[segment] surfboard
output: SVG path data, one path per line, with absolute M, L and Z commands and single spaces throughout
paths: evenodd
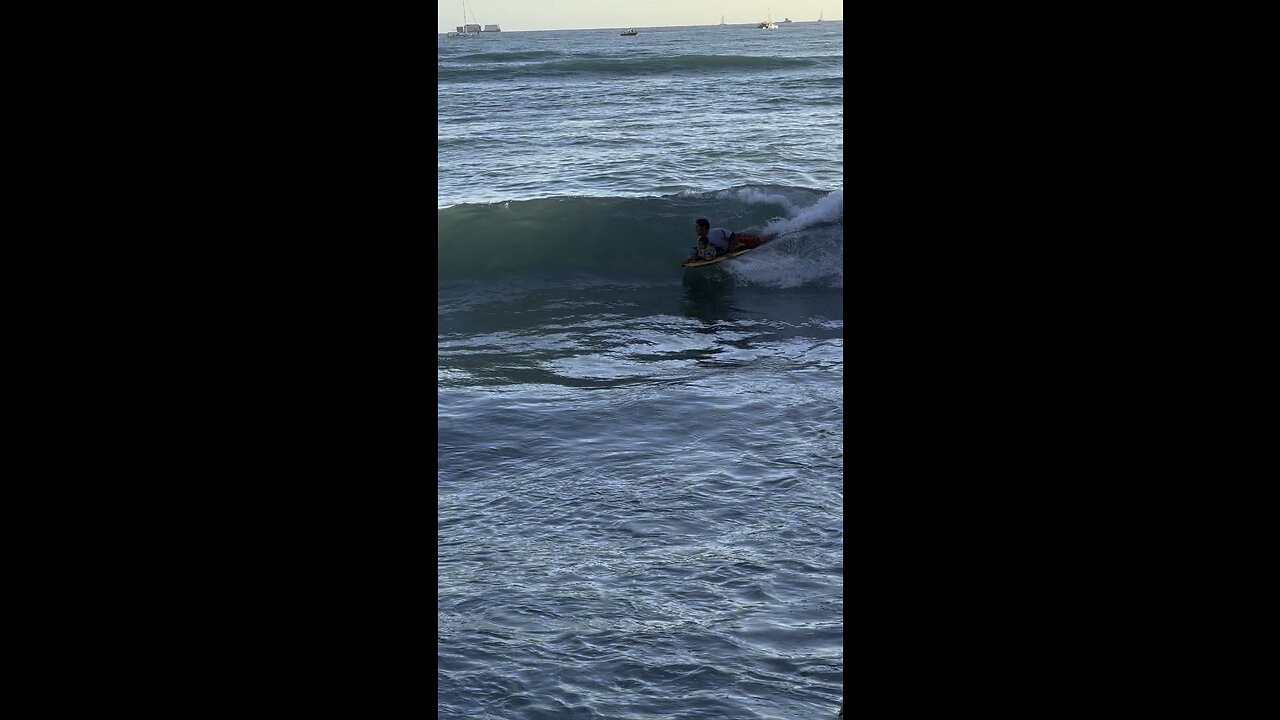
M 687 259 L 682 262 L 682 267 L 691 268 L 701 267 L 718 263 L 730 259 L 735 258 L 765 245 L 776 236 L 764 235 L 762 244 L 749 248 L 745 248 L 731 252 L 719 254 L 709 260 L 699 259 Z

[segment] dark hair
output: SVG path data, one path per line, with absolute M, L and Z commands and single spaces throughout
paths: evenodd
M 696 220 L 696 225 L 707 228 L 709 229 L 710 225 L 708 220 L 704 218 L 700 218 Z

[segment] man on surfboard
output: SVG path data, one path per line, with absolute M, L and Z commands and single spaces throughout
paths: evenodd
M 708 219 L 700 218 L 695 221 L 695 229 L 699 238 L 698 244 L 694 249 L 694 255 L 689 259 L 707 258 L 707 245 L 713 246 L 716 254 L 756 247 L 764 242 L 764 239 L 757 235 L 749 233 L 734 233 L 720 227 L 711 228 Z

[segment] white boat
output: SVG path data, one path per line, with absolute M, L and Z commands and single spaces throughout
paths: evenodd
M 720 20 L 719 26 L 726 26 L 726 24 L 724 21 L 724 17 L 722 14 L 721 22 Z
M 817 22 L 822 22 L 823 20 L 823 12 L 824 11 L 820 10 L 820 16 Z
M 792 23 L 792 22 L 788 17 L 784 17 L 784 19 L 781 24 Z
M 628 29 L 628 30 L 621 32 L 619 36 L 635 36 L 639 33 L 633 29 Z
M 464 26 L 457 26 L 456 31 L 447 33 L 447 37 L 471 37 L 478 36 L 480 32 L 480 25 L 472 24 L 468 24 L 466 18 L 466 6 L 464 1 Z
M 768 29 L 770 30 L 777 29 L 777 25 L 771 21 L 771 11 L 770 9 L 769 19 L 765 21 L 758 24 L 758 29 Z

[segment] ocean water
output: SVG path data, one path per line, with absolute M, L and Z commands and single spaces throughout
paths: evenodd
M 610 30 L 498 33 L 438 42 L 438 715 L 442 718 L 832 718 L 843 701 L 843 24 L 789 23 L 769 32 L 753 26 L 642 28 L 635 38 Z M 779 236 L 742 257 L 707 268 L 684 269 L 699 216 L 725 228 Z

